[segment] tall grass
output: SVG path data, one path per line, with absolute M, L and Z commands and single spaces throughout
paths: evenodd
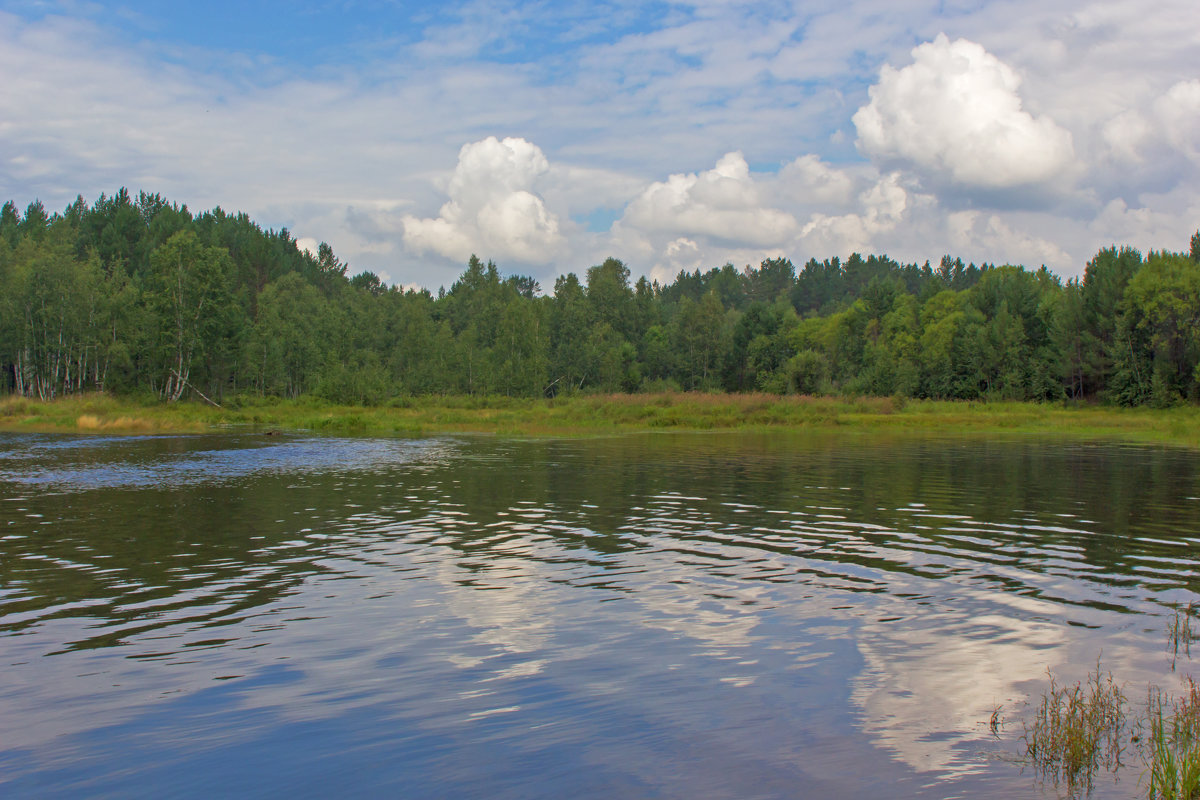
M 1133 708 L 1111 674 L 1103 672 L 1098 661 L 1096 669 L 1080 682 L 1062 687 L 1052 673 L 1031 720 L 1023 721 L 1025 756 L 1039 777 L 1065 787 L 1070 798 L 1090 794 L 1095 776 L 1103 769 L 1115 773 L 1122 767 L 1127 748 L 1136 749 L 1144 766 L 1140 783 L 1148 800 L 1200 800 L 1200 687 L 1189 675 L 1180 694 L 1174 695 L 1154 686 L 1148 687 L 1146 705 Z M 1168 649 L 1172 653 L 1171 670 L 1180 658 L 1190 658 L 1194 604 L 1177 608 L 1167 627 Z M 988 723 L 994 735 L 997 730 L 997 708 Z
M 1050 686 L 1043 695 L 1032 722 L 1026 724 L 1024 735 L 1027 756 L 1040 777 L 1065 786 L 1071 796 L 1090 791 L 1095 774 L 1102 769 L 1114 772 L 1122 765 L 1127 700 L 1111 674 L 1103 674 L 1098 662 L 1095 672 L 1089 673 L 1085 681 L 1061 687 L 1050 674 Z
M 1187 688 L 1180 698 L 1171 698 L 1158 690 L 1151 689 L 1146 722 L 1148 728 L 1147 751 L 1148 797 L 1152 800 L 1200 800 L 1200 689 L 1189 677 Z

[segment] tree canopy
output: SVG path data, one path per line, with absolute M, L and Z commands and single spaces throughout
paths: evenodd
M 336 401 L 368 404 L 423 394 L 546 396 L 562 393 L 705 390 L 892 395 L 935 398 L 1092 399 L 1116 403 L 1165 405 L 1200 400 L 1200 231 L 1185 252 L 1103 249 L 1088 262 L 1081 279 L 1064 281 L 1043 268 L 965 263 L 949 254 L 932 264 L 900 263 L 880 253 L 810 261 L 798 270 L 786 257 L 681 273 L 665 285 L 639 278 L 617 258 L 557 278 L 549 294 L 530 276 L 502 274 L 498 264 L 473 256 L 449 290 L 401 290 L 368 271 L 355 274 L 323 242 L 314 254 L 300 248 L 287 230 L 264 230 L 246 216 L 216 209 L 197 215 L 161 196 L 120 190 L 89 205 L 81 197 L 58 214 L 34 201 L 22 213 L 12 201 L 0 208 L 0 391 L 46 398 L 79 392 L 154 393 L 171 402 L 195 392 L 214 398 L 248 394 L 294 398 L 310 394 Z

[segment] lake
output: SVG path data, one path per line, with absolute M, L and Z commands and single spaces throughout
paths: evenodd
M 1148 682 L 1174 688 L 1189 664 L 1173 669 L 1164 634 L 1175 605 L 1197 599 L 1200 540 L 1200 455 L 1181 449 L 1024 438 L 729 433 L 630 435 L 576 441 L 457 436 L 412 440 L 233 433 L 201 436 L 0 435 L 0 795 L 7 797 L 152 796 L 311 796 L 675 798 L 1058 797 L 1019 762 L 1025 700 L 1044 691 L 1049 669 L 1060 682 L 1079 680 L 1102 659 L 1137 701 Z M 1095 797 L 1136 797 L 1142 765 L 1135 759 L 1115 776 L 1097 779 Z M 988 719 L 999 706 L 1003 724 L 993 732 Z

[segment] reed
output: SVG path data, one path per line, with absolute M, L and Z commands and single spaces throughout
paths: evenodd
M 1066 787 L 1069 796 L 1090 792 L 1095 775 L 1102 769 L 1114 772 L 1121 766 L 1126 718 L 1126 699 L 1111 674 L 1102 673 L 1100 663 L 1082 682 L 1060 687 L 1052 675 L 1031 723 L 1025 723 L 1024 737 L 1027 757 L 1040 777 Z
M 1148 728 L 1147 753 L 1148 797 L 1152 800 L 1200 800 L 1200 690 L 1192 679 L 1188 678 L 1187 687 L 1181 697 L 1171 698 L 1155 688 L 1150 691 L 1146 724 Z
M 1145 706 L 1131 707 L 1111 673 L 1103 673 L 1099 663 L 1084 681 L 1062 687 L 1049 672 L 1049 685 L 1042 695 L 1031 721 L 1023 721 L 1025 756 L 1039 777 L 1065 787 L 1069 798 L 1089 794 L 1095 777 L 1102 769 L 1115 773 L 1121 768 L 1126 742 L 1137 750 L 1145 767 L 1140 785 L 1149 800 L 1200 800 L 1200 687 L 1189 675 L 1180 694 L 1173 694 L 1154 686 L 1148 687 Z M 1168 649 L 1172 655 L 1172 671 L 1179 656 L 1190 657 L 1190 644 L 1196 631 L 1192 626 L 1196 608 L 1190 601 L 1186 606 L 1176 606 L 1167 626 Z M 1000 709 L 998 705 L 987 722 L 994 736 L 998 734 Z
M 1175 670 L 1181 647 L 1186 658 L 1190 658 L 1190 645 L 1195 636 L 1195 631 L 1192 627 L 1192 623 L 1195 613 L 1194 603 L 1190 602 L 1184 607 L 1176 606 L 1172 620 L 1167 624 L 1168 649 L 1172 654 L 1171 669 Z

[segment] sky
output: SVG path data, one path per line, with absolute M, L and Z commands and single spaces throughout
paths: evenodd
M 681 270 L 753 265 L 783 255 L 797 264 L 860 251 L 919 263 L 951 254 L 976 263 L 1045 265 L 1065 279 L 1081 275 L 1088 259 L 1104 246 L 1183 250 L 1200 224 L 1200 5 L 1193 0 L 839 0 L 835 2 L 624 2 L 447 2 L 436 5 L 381 0 L 173 3 L 0 0 L 0 200 L 41 201 L 51 211 L 127 186 L 202 210 L 244 211 L 265 228 L 287 228 L 305 248 L 325 240 L 354 273 L 369 269 L 391 284 L 432 288 L 451 285 L 472 253 L 496 262 L 502 273 L 532 275 L 549 291 L 556 276 L 620 257 L 634 273 L 669 282 Z

